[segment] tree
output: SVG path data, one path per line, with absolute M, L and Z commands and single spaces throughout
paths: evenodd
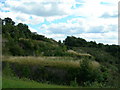
M 100 81 L 101 80 L 101 76 L 100 72 L 98 68 L 92 68 L 90 64 L 91 64 L 90 60 L 88 59 L 83 59 L 81 63 L 80 61 L 80 67 L 78 75 L 78 80 L 77 78 L 78 83 L 82 84 L 83 86 L 84 84 L 84 83 L 88 82 L 91 83 L 96 81 Z
M 30 30 L 29 30 L 27 25 L 25 24 L 19 23 L 17 26 L 18 29 L 21 37 L 24 38 L 32 38 L 32 34 Z
M 60 39 L 58 42 L 61 46 L 62 43 Z
M 8 24 L 14 25 L 15 23 L 16 22 L 12 21 L 12 19 L 8 17 L 4 19 L 3 22 L 5 25 Z
M 96 48 L 97 47 L 97 43 L 94 41 L 90 41 L 89 43 L 88 41 L 88 46 L 91 47 L 95 47 Z
M 70 47 L 79 47 L 86 46 L 87 43 L 85 39 L 79 38 L 77 38 L 73 36 L 69 36 L 65 39 L 64 44 Z

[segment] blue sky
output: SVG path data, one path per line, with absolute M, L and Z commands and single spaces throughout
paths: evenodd
M 112 44 L 118 44 L 118 18 L 118 0 L 0 0 L 0 16 L 2 19 L 6 17 L 9 17 L 13 19 L 16 23 L 16 24 L 21 22 L 27 24 L 32 32 L 36 32 L 40 34 L 44 35 L 49 38 L 52 38 L 58 41 L 59 40 L 63 40 L 68 36 L 74 35 L 73 36 L 84 38 L 88 41 L 96 41 L 97 43 Z

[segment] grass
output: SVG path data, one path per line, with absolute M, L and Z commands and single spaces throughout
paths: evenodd
M 30 57 L 7 57 L 3 58 L 2 62 L 3 61 L 5 61 L 9 63 L 14 63 L 22 65 L 22 64 L 25 65 L 35 66 L 37 65 L 44 66 L 48 66 L 58 68 L 64 68 L 66 69 L 70 67 L 75 68 L 75 69 L 80 67 L 80 60 L 78 59 L 79 60 L 74 60 L 74 58 L 68 57 L 32 57 L 28 56 Z M 3 76 L 3 88 L 14 88 L 12 87 L 17 88 L 70 88 L 73 86 L 63 86 L 50 84 L 44 83 L 40 83 L 27 79 L 20 79 L 16 77 L 11 78 L 13 77 L 11 76 L 12 77 Z M 95 68 L 99 66 L 100 65 L 99 63 L 95 61 L 90 61 L 92 62 L 91 66 Z M 6 72 L 9 74 L 5 74 L 7 73 L 3 74 L 6 75 L 10 76 L 10 72 L 7 71 L 12 71 L 8 69 L 10 68 L 9 67 L 5 69 L 4 67 L 4 72 Z
M 66 56 L 66 58 L 58 57 L 10 57 L 2 60 L 5 61 L 13 63 L 25 64 L 34 66 L 35 65 L 43 66 L 47 66 L 61 68 L 69 68 L 70 67 L 75 68 L 79 68 L 80 66 L 79 60 L 76 60 L 76 61 L 71 58 L 67 58 Z
M 84 56 L 88 57 L 90 56 L 93 57 L 89 54 L 85 53 L 79 53 L 73 50 L 68 50 L 68 52 L 79 56 Z
M 4 58 L 3 56 L 3 61 L 5 61 L 13 63 L 25 64 L 35 66 L 35 65 L 44 66 L 42 67 L 47 66 L 51 67 L 64 68 L 79 68 L 80 67 L 80 63 L 81 59 L 77 59 L 70 57 L 33 57 L 27 56 L 29 57 L 11 57 L 7 58 L 9 57 Z M 99 63 L 95 61 L 91 61 L 93 67 L 95 68 L 100 66 L 100 64 Z
M 34 81 L 21 79 L 14 77 L 3 77 L 2 79 L 3 83 L 2 81 L 2 87 L 5 88 L 73 88 L 69 86 L 56 85 L 44 83 L 39 83 Z

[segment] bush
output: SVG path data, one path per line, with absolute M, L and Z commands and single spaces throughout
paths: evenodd
M 14 76 L 14 73 L 12 69 L 11 68 L 9 63 L 6 63 L 3 69 L 3 75 L 7 76 L 11 76 L 9 77 Z
M 75 80 L 70 82 L 70 86 L 77 87 L 78 87 L 78 84 L 75 77 Z
M 89 60 L 87 59 L 85 59 L 81 62 L 78 76 L 77 81 L 79 84 L 84 85 L 85 82 L 90 82 L 91 83 L 97 81 L 101 82 L 102 80 L 101 81 L 102 76 L 100 75 L 102 75 L 99 69 L 100 68 L 92 68 L 90 64 L 91 64 Z

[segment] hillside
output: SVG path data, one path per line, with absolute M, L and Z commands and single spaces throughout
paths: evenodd
M 89 42 L 84 39 L 75 37 L 73 36 L 68 36 L 61 44 L 61 41 L 58 42 L 54 40 L 30 31 L 29 27 L 25 24 L 21 23 L 19 23 L 16 25 L 14 21 L 13 22 L 11 18 L 6 18 L 2 20 L 2 41 L 3 61 L 2 59 L 3 65 L 3 72 L 6 77 L 6 75 L 10 76 L 11 73 L 20 78 L 28 78 L 32 80 L 34 80 L 38 82 L 48 82 L 52 84 L 65 85 L 79 86 L 86 87 L 94 87 L 92 86 L 99 87 L 118 87 L 118 81 L 120 74 L 120 67 L 119 69 L 120 64 L 119 59 L 120 61 L 120 46 L 116 45 L 105 45 L 101 43 L 96 44 L 98 43 L 91 41 Z

